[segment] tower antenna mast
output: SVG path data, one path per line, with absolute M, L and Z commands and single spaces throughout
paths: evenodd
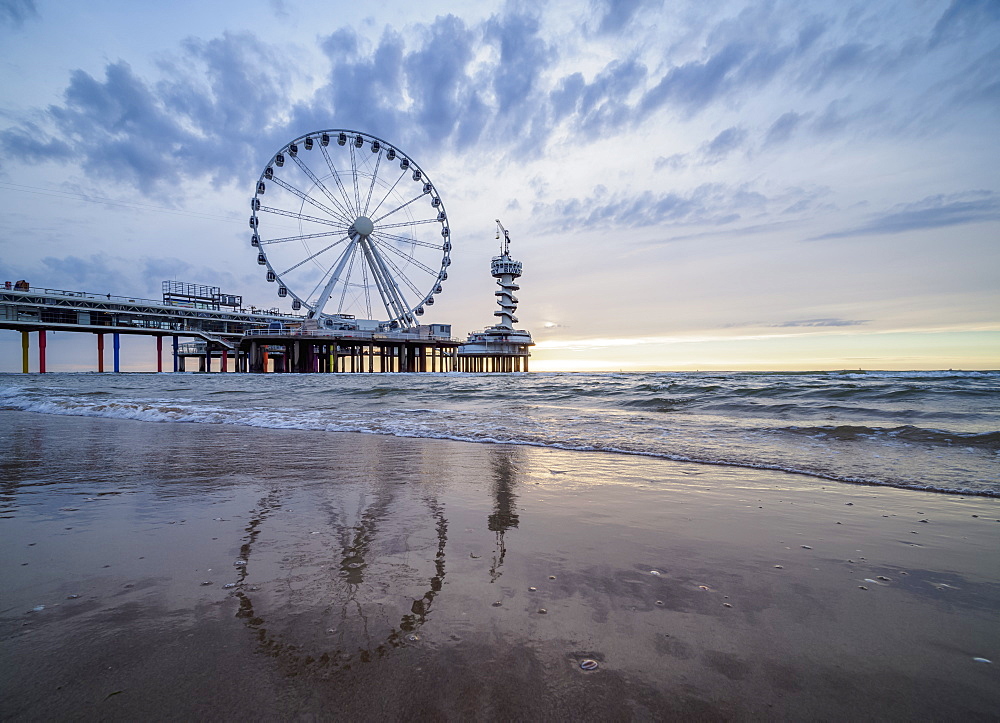
M 501 231 L 503 234 L 503 242 L 501 246 L 501 256 L 509 256 L 509 245 L 510 241 L 509 237 L 509 233 L 502 224 L 499 219 L 496 219 L 497 229 L 496 239 L 501 239 Z

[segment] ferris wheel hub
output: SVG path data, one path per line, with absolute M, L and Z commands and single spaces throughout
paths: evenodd
M 371 219 L 365 216 L 359 216 L 352 225 L 352 229 L 359 235 L 365 237 L 370 236 L 374 229 L 374 225 Z

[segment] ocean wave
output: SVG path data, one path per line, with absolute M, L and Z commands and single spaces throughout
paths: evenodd
M 273 408 L 251 407 L 229 408 L 165 399 L 108 401 L 79 398 L 33 398 L 29 395 L 5 394 L 0 389 L 0 409 L 73 416 L 101 417 L 149 422 L 173 422 L 232 425 L 274 429 L 297 429 L 309 431 L 383 434 L 407 438 L 445 439 L 463 442 L 522 445 L 580 451 L 598 451 L 718 466 L 747 468 L 792 473 L 830 481 L 977 496 L 1000 497 L 1000 491 L 991 488 L 924 484 L 915 481 L 884 476 L 848 474 L 829 469 L 803 459 L 792 463 L 755 459 L 730 449 L 722 453 L 680 453 L 651 447 L 642 443 L 626 444 L 610 435 L 580 435 L 578 430 L 563 429 L 561 433 L 536 427 L 534 432 L 504 433 L 485 418 L 480 420 L 471 410 L 416 408 L 393 410 L 393 414 L 347 410 L 331 421 L 328 409 Z M 790 427 L 771 430 L 811 436 L 823 435 L 843 441 L 882 436 L 927 444 L 953 444 L 991 449 L 1000 448 L 1000 432 L 965 434 L 903 426 L 886 429 L 861 426 L 840 425 L 828 427 Z M 422 421 L 406 424 L 406 417 L 422 419 L 443 415 L 453 420 L 457 414 L 469 415 L 473 423 L 462 429 L 449 429 L 426 425 Z
M 977 433 L 966 433 L 935 429 L 929 429 L 906 425 L 887 428 L 852 425 L 793 427 L 779 428 L 774 431 L 813 436 L 825 436 L 844 441 L 852 441 L 864 438 L 887 438 L 929 445 L 979 447 L 992 451 L 1000 450 L 1000 431 Z
M 654 398 L 632 400 L 623 402 L 622 406 L 626 407 L 646 409 L 653 411 L 666 412 L 676 411 L 678 409 L 686 407 L 697 401 L 695 398 L 674 398 L 652 397 Z

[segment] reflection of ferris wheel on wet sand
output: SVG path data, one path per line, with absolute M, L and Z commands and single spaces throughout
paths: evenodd
M 272 157 L 260 177 L 251 204 L 252 245 L 258 249 L 258 263 L 268 267 L 267 280 L 278 284 L 278 296 L 292 296 L 294 309 L 307 308 L 307 316 L 329 327 L 335 324 L 338 316 L 348 315 L 366 319 L 384 318 L 383 329 L 411 328 L 442 289 L 450 262 L 450 230 L 442 200 L 428 177 L 412 159 L 378 137 L 352 130 L 325 130 L 297 137 Z

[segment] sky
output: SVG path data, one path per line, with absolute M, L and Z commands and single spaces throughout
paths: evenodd
M 162 279 L 218 285 L 259 307 L 281 306 L 249 243 L 248 203 L 268 159 L 299 135 L 323 129 L 354 129 L 388 140 L 427 170 L 448 209 L 453 246 L 449 279 L 424 323 L 450 323 L 458 336 L 494 323 L 495 218 L 510 230 L 512 255 L 524 263 L 517 316 L 534 337 L 533 370 L 893 369 L 1000 369 L 1000 3 L 992 0 L 700 2 L 640 0 L 457 3 L 264 1 L 172 2 L 0 0 L 0 280 L 27 278 L 34 286 L 159 298 Z M 59 333 L 49 343 L 49 369 L 90 369 L 97 365 L 92 335 Z M 154 341 L 138 336 L 125 344 L 124 369 L 151 369 Z M 20 337 L 0 331 L 0 371 L 20 371 Z

